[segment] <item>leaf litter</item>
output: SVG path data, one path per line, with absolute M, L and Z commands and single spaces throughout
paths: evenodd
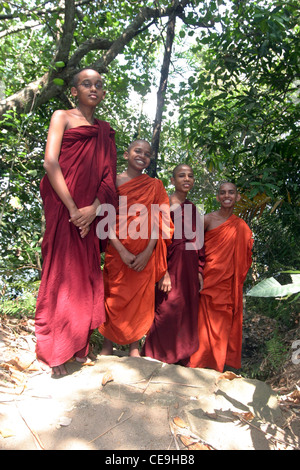
M 178 437 L 184 446 L 189 450 L 215 450 L 212 445 L 204 441 L 201 437 L 196 434 L 192 432 L 188 424 L 179 417 L 175 416 L 170 424 L 170 428 L 175 439 Z
M 0 316 L 0 403 L 12 401 L 17 405 L 18 398 L 26 389 L 27 379 L 33 375 L 43 373 L 45 369 L 40 362 L 36 359 L 35 350 L 36 341 L 34 333 L 34 319 L 26 317 L 19 319 L 4 316 Z M 189 450 L 216 450 L 211 444 L 205 441 L 197 434 L 193 433 L 189 427 L 179 416 L 169 422 L 171 432 L 176 444 L 176 448 L 179 449 L 179 443 Z M 262 432 L 281 449 L 289 447 L 289 443 L 275 437 L 269 432 L 268 425 L 254 423 L 254 417 L 252 413 L 232 413 L 232 420 L 239 420 L 242 425 L 252 426 Z M 280 406 L 290 409 L 299 417 L 300 397 L 300 389 L 298 385 L 293 392 L 279 396 Z M 234 380 L 242 377 L 230 371 L 226 371 L 217 378 L 216 386 L 220 380 Z M 18 409 L 23 420 L 33 436 L 38 448 L 44 449 L 43 444 L 35 431 L 31 428 Z M 109 370 L 102 376 L 102 386 L 114 381 L 113 374 Z M 1 438 L 7 438 L 14 435 L 14 431 L 4 426 L 0 431 Z M 218 409 L 210 419 L 217 419 L 221 417 Z M 114 427 L 123 423 L 130 417 L 123 420 L 121 416 L 119 420 Z M 60 426 L 67 426 L 71 421 L 60 423 Z M 151 383 L 156 384 L 151 376 Z M 187 386 L 189 384 L 176 384 Z M 94 439 L 98 439 L 101 435 Z

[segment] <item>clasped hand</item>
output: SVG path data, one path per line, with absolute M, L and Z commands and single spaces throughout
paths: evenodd
M 152 252 L 148 249 L 146 248 L 145 250 L 140 253 L 136 255 L 133 254 L 126 249 L 124 249 L 120 255 L 124 264 L 125 264 L 132 269 L 139 272 L 143 270 L 146 266 L 151 256 Z
M 91 223 L 92 223 L 96 216 L 95 206 L 91 205 L 79 209 L 77 208 L 74 212 L 70 213 L 70 217 L 69 222 L 72 222 L 75 226 L 79 228 L 80 234 L 80 235 L 83 239 L 89 232 Z

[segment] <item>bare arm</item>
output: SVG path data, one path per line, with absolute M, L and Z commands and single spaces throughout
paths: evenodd
M 68 122 L 66 113 L 63 111 L 56 111 L 53 115 L 50 123 L 46 147 L 44 165 L 44 169 L 46 170 L 50 183 L 60 199 L 69 211 L 70 217 L 75 216 L 78 210 L 77 206 L 72 198 L 68 189 L 59 164 L 59 157 L 63 135 Z
M 205 214 L 204 217 L 204 232 L 206 232 L 209 228 L 211 214 Z
M 166 271 L 165 275 L 162 277 L 158 283 L 158 289 L 166 293 L 170 292 L 172 288 L 171 279 L 168 271 Z

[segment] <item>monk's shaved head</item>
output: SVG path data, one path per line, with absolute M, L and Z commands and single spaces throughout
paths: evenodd
M 224 185 L 231 185 L 233 189 L 237 192 L 238 192 L 237 186 L 233 183 L 229 181 L 222 181 L 219 185 L 217 192 L 217 194 L 219 194 L 221 190 Z
M 178 171 L 180 171 L 180 169 L 185 168 L 185 167 L 190 169 L 191 172 L 193 172 L 193 170 L 190 166 L 190 165 L 183 163 L 182 164 L 178 164 L 173 170 L 172 175 L 175 179 L 175 177 Z

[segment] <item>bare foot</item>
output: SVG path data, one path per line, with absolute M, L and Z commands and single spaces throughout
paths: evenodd
M 113 355 L 113 345 L 112 341 L 111 341 L 106 338 L 104 338 L 103 346 L 101 351 L 100 354 L 101 355 Z
M 94 365 L 94 362 L 87 356 L 82 358 L 75 356 L 75 360 L 80 363 L 82 364 L 89 365 Z
M 67 375 L 67 371 L 64 365 L 64 364 L 58 366 L 52 367 L 52 376 L 58 377 L 62 376 Z
M 132 357 L 140 357 L 139 348 L 139 341 L 137 341 L 130 344 L 129 351 L 129 356 Z

